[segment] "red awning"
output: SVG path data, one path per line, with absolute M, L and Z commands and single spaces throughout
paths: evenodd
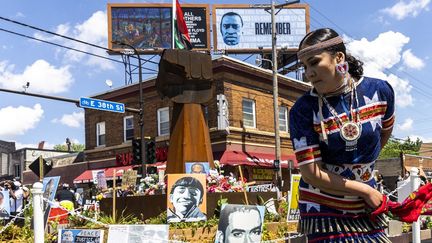
M 107 168 L 95 169 L 95 171 L 104 170 L 105 172 L 105 176 L 107 180 L 112 180 L 113 178 L 113 173 L 115 168 L 116 172 L 116 175 L 118 179 L 120 179 L 124 171 L 129 170 L 127 169 L 131 169 L 135 166 L 129 165 L 131 166 L 127 166 L 113 167 Z M 94 170 L 87 170 L 73 180 L 74 183 L 87 183 L 92 181 L 93 180 L 93 176 L 92 171 Z
M 222 166 L 223 165 L 247 165 L 263 167 L 273 167 L 273 161 L 275 158 L 275 154 L 261 153 L 252 152 L 232 151 L 225 151 L 219 154 L 215 152 L 215 158 L 218 158 Z M 296 158 L 294 154 L 290 155 L 281 155 L 281 164 L 282 168 L 288 168 L 288 163 L 290 160 L 294 162 L 293 163 L 294 168 L 298 168 L 298 164 Z

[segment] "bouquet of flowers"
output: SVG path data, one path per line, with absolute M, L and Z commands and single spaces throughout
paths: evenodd
M 154 174 L 152 174 L 140 180 L 139 191 L 145 195 L 154 195 L 156 190 L 164 190 L 166 186 L 164 182 L 159 182 L 159 180 L 158 175 Z
M 218 192 L 239 192 L 244 191 L 243 186 L 246 181 L 245 178 L 243 182 L 241 180 L 237 180 L 232 174 L 229 176 L 225 176 L 221 175 L 218 173 L 210 173 L 207 177 L 207 190 L 209 193 Z

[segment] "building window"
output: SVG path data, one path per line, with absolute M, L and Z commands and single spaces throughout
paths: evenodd
M 248 127 L 256 128 L 256 121 L 255 117 L 256 113 L 255 112 L 255 101 L 253 100 L 247 99 L 243 99 L 242 102 L 243 123 L 243 126 Z
M 165 107 L 157 110 L 158 126 L 158 136 L 169 135 L 170 130 L 169 123 L 169 107 Z
M 4 153 L 1 153 L 1 171 L 0 175 L 9 174 L 8 171 L 8 162 L 9 164 L 8 158 L 8 154 Z
M 134 127 L 133 116 L 126 116 L 128 117 L 124 117 L 124 141 L 132 140 L 134 137 Z
M 287 113 L 288 111 L 287 107 L 283 106 L 280 106 L 279 109 L 279 127 L 280 131 L 288 132 L 288 117 Z
M 21 166 L 19 164 L 15 164 L 14 167 L 14 177 L 18 177 L 21 178 Z
M 97 146 L 102 146 L 106 144 L 105 133 L 105 122 L 100 122 L 96 124 L 96 132 Z

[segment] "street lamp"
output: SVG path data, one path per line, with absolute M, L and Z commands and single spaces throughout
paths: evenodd
M 126 46 L 132 49 L 133 51 L 125 49 L 124 53 L 122 54 L 129 55 L 133 55 L 133 54 L 137 55 L 138 60 L 139 76 L 139 118 L 140 134 L 141 148 L 142 170 L 142 178 L 144 178 L 146 174 L 146 158 L 144 137 L 144 133 L 143 112 L 143 97 L 142 82 L 142 78 L 141 59 L 139 53 L 136 49 L 136 48 L 129 44 L 123 42 L 113 41 L 114 45 L 115 44 Z

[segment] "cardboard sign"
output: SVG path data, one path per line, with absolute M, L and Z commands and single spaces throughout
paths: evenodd
M 91 243 L 103 243 L 104 230 L 82 229 L 61 229 L 58 233 L 58 242 L 61 243 L 78 243 L 82 242 Z
M 301 174 L 292 174 L 291 177 L 291 184 L 289 198 L 289 204 L 287 216 L 287 222 L 297 222 L 300 218 L 300 214 L 298 206 L 299 196 L 299 183 L 301 178 Z
M 92 172 L 93 182 L 99 190 L 103 190 L 101 191 L 107 190 L 107 186 L 105 172 L 104 170 L 93 170 Z
M 122 176 L 122 183 L 121 187 L 123 191 L 124 190 L 128 188 L 130 186 L 134 186 L 136 185 L 137 175 L 137 171 L 135 170 L 128 170 L 124 172 Z

